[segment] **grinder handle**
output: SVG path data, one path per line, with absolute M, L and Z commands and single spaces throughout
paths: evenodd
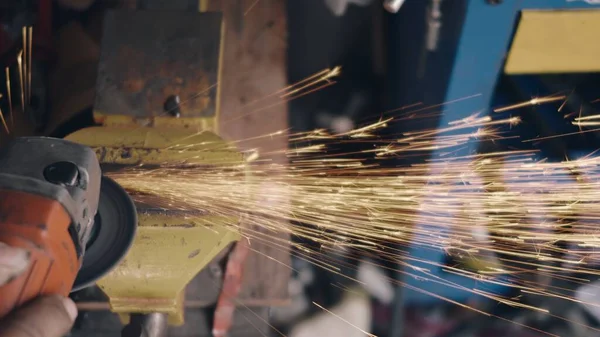
M 80 263 L 73 239 L 69 231 L 71 224 L 71 219 L 64 207 L 57 201 L 46 197 L 21 191 L 5 190 L 0 190 L 0 241 L 10 246 L 24 248 L 30 253 L 30 264 L 27 270 L 0 288 L 0 317 L 4 316 L 16 308 L 39 296 L 57 294 L 67 296 L 70 292 L 79 269 Z

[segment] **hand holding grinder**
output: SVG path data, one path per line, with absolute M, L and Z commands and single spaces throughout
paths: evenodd
M 74 289 L 80 289 L 92 283 L 119 262 L 131 244 L 136 223 L 135 208 L 127 195 L 117 184 L 101 175 L 101 169 L 93 149 L 61 139 L 38 137 L 16 139 L 0 151 L 0 242 L 27 250 L 30 255 L 29 269 L 0 287 L 0 318 L 16 308 L 39 296 L 57 294 L 66 296 Z M 127 211 L 127 223 L 105 223 L 100 230 L 102 214 L 99 210 L 99 203 L 109 205 L 104 217 L 111 220 L 120 218 L 110 214 L 118 207 Z M 90 250 L 92 257 L 104 257 L 103 261 L 83 261 L 86 250 Z M 91 241 L 99 241 L 102 236 L 106 244 L 90 247 Z M 115 249 L 114 243 L 118 242 L 120 237 L 120 246 Z

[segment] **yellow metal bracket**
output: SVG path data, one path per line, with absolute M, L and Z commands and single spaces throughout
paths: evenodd
M 190 32 L 190 38 L 199 46 L 220 38 L 219 48 L 201 60 L 210 65 L 216 57 L 218 63 L 190 74 L 182 71 L 180 80 L 169 72 L 168 64 L 181 72 L 181 67 L 174 61 L 149 73 L 144 69 L 137 75 L 139 58 L 104 57 L 100 63 L 104 73 L 111 73 L 105 69 L 113 69 L 112 76 L 104 80 L 114 84 L 97 86 L 94 121 L 102 126 L 80 130 L 65 138 L 93 148 L 104 168 L 117 165 L 140 165 L 189 164 L 207 167 L 226 165 L 229 170 L 239 162 L 240 171 L 244 171 L 242 153 L 213 133 L 217 131 L 220 106 L 220 80 L 222 69 L 224 23 L 213 12 L 198 17 L 206 18 L 205 27 L 210 29 Z M 189 281 L 227 246 L 241 237 L 237 229 L 238 215 L 217 215 L 204 212 L 159 211 L 141 208 L 138 204 L 138 230 L 132 246 L 122 263 L 97 283 L 109 298 L 111 309 L 127 321 L 130 313 L 168 313 L 170 325 L 183 324 L 184 290 Z M 136 101 L 131 92 L 145 88 L 148 82 L 156 81 L 157 76 L 166 78 L 171 82 L 163 88 L 150 87 L 145 93 L 152 97 L 182 92 L 181 118 L 176 118 L 165 113 L 152 113 L 141 108 L 150 103 L 147 96 L 137 106 L 122 102 Z M 106 25 L 110 34 L 104 33 L 102 48 L 110 51 L 109 56 L 118 51 L 129 53 L 139 51 L 142 58 L 145 48 L 120 37 L 119 25 L 131 25 L 127 18 L 132 17 L 143 21 L 147 14 L 113 13 L 111 21 L 114 26 Z M 205 117 L 201 112 L 214 101 L 214 114 Z M 194 104 L 190 104 L 189 88 L 202 88 L 200 92 L 194 92 Z M 199 0 L 200 11 L 206 11 L 208 0 Z M 218 77 L 214 84 L 207 80 L 213 72 Z M 151 49 L 156 47 L 153 39 L 146 39 Z M 180 20 L 176 17 L 171 23 L 176 26 Z M 98 101 L 100 93 L 108 99 Z M 148 110 L 155 110 L 164 108 L 158 105 Z M 148 38 L 143 30 L 139 38 Z M 115 87 L 120 97 L 115 99 Z M 201 24 L 193 17 L 192 23 Z M 215 89 L 213 94 L 208 94 L 211 88 Z M 198 73 L 206 76 L 193 76 Z M 136 112 L 127 110 L 132 107 Z
M 169 323 L 175 325 L 182 324 L 184 311 L 183 303 L 185 287 L 190 280 L 227 246 L 241 237 L 235 226 L 239 219 L 235 216 L 207 214 L 199 210 L 195 213 L 138 210 L 138 231 L 132 247 L 122 263 L 97 283 L 110 299 L 111 310 L 125 317 L 130 313 L 144 313 L 161 312 L 169 314 Z M 238 162 L 243 170 L 243 158 L 241 153 L 211 132 L 199 132 L 184 128 L 150 128 L 130 126 L 126 127 L 96 127 L 80 130 L 66 138 L 91 147 L 96 151 L 101 164 L 154 165 L 169 163 L 184 163 L 213 167 L 225 164 L 229 167 Z

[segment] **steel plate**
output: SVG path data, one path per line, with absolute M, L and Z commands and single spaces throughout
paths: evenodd
M 221 43 L 222 13 L 203 13 L 180 11 L 136 11 L 112 10 L 105 14 L 104 28 L 96 89 L 95 112 L 104 115 L 125 115 L 138 118 L 168 116 L 164 110 L 164 103 L 171 96 L 177 95 L 180 99 L 181 117 L 214 117 L 217 110 L 217 88 Z

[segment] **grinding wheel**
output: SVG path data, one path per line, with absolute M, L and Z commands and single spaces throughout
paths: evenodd
M 94 225 L 83 259 L 83 263 L 75 281 L 72 291 L 76 291 L 94 284 L 100 278 L 106 274 L 122 260 L 133 243 L 137 225 L 137 215 L 135 205 L 125 190 L 112 179 L 102 176 L 98 211 L 95 218 Z

